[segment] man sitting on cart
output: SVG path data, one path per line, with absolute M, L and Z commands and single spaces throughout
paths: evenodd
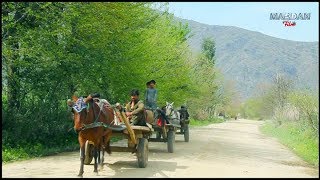
M 131 100 L 126 106 L 126 114 L 132 125 L 147 126 L 146 123 L 144 111 L 144 103 L 139 98 L 139 90 L 135 89 L 134 88 L 131 92 Z

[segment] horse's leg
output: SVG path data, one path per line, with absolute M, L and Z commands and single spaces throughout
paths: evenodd
M 110 155 L 111 154 L 110 143 L 110 141 L 108 141 L 106 142 L 105 151 Z
M 83 171 L 84 167 L 85 151 L 85 145 L 84 147 L 85 143 L 84 142 L 85 140 L 79 137 L 80 149 L 80 168 L 78 176 L 81 177 L 83 176 L 84 170 Z
M 104 141 L 105 146 L 106 144 L 105 149 L 105 151 L 110 155 L 111 154 L 110 141 L 112 133 L 112 131 L 109 131 L 106 135 Z
M 98 168 L 98 164 L 97 162 L 99 147 L 98 149 L 99 145 L 98 145 L 94 147 L 94 172 L 98 173 L 97 166 Z
M 100 169 L 104 168 L 103 167 L 104 159 L 104 152 L 105 146 L 104 148 L 105 140 L 105 135 L 104 137 L 103 135 L 102 140 L 99 147 L 99 161 Z
M 99 147 L 98 154 L 98 158 L 97 156 L 98 162 L 99 165 L 101 162 L 100 156 L 101 158 L 100 149 L 102 147 Z
M 101 166 L 103 166 L 104 160 L 104 147 L 103 147 L 100 152 L 101 152 Z
M 104 169 L 103 168 L 104 158 L 104 148 L 102 144 L 99 149 L 99 162 L 100 170 Z

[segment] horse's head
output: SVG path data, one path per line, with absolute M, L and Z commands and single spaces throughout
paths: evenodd
M 165 110 L 166 116 L 169 116 L 173 111 L 174 110 L 173 105 L 174 102 L 170 103 L 166 102 L 166 105 Z
M 84 98 L 81 97 L 79 98 L 75 96 L 72 96 L 72 100 L 68 100 L 67 103 L 69 107 L 72 107 L 73 116 L 74 124 L 74 130 L 77 132 L 79 132 L 84 124 L 87 120 L 88 115 L 90 110 L 89 107 L 89 102 L 93 101 L 92 100 L 91 96 Z

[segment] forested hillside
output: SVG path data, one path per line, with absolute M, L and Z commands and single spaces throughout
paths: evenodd
M 188 24 L 191 31 L 188 42 L 194 54 L 201 52 L 201 47 L 202 39 L 210 37 L 216 42 L 216 65 L 221 71 L 225 78 L 233 82 L 240 95 L 242 100 L 255 96 L 259 88 L 271 83 L 277 73 L 282 74 L 293 80 L 296 88 L 301 89 L 319 90 L 319 42 L 300 42 L 281 39 L 269 36 L 258 32 L 246 30 L 241 28 L 230 26 L 209 25 L 185 19 L 176 18 L 175 20 Z

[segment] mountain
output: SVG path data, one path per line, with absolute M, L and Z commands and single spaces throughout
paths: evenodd
M 319 90 L 319 42 L 300 42 L 281 39 L 273 37 L 257 32 L 231 26 L 226 26 L 210 25 L 204 24 L 190 20 L 175 18 L 184 24 L 188 23 L 192 36 L 187 40 L 192 51 L 196 54 L 201 51 L 201 45 L 203 38 L 212 37 L 216 44 L 216 66 L 222 73 L 226 79 L 234 82 L 242 101 L 254 95 L 257 90 L 257 86 L 264 84 L 271 83 L 273 77 L 278 73 L 283 74 L 294 81 L 296 88 L 308 88 L 314 90 Z

